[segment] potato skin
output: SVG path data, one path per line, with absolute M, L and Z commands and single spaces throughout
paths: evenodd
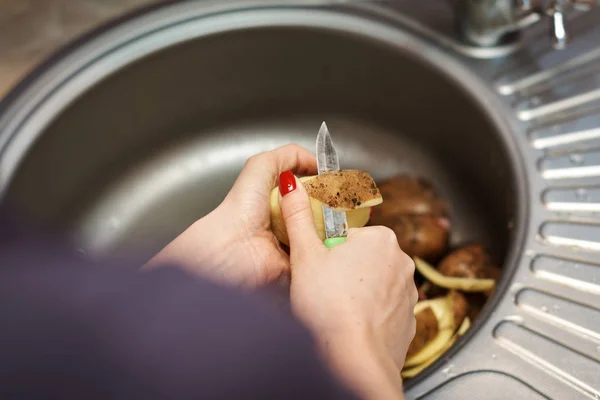
M 412 257 L 418 257 L 426 260 L 437 259 L 443 254 L 447 247 L 449 236 L 449 232 L 446 226 L 442 223 L 438 217 L 427 215 L 401 215 L 388 218 L 384 225 L 393 230 L 398 238 L 398 242 L 402 250 Z
M 399 175 L 386 180 L 378 184 L 379 189 L 383 197 L 383 203 L 374 209 L 369 224 L 387 226 L 396 233 L 400 247 L 411 257 L 419 257 L 429 262 L 438 260 L 446 251 L 450 234 L 448 220 L 445 218 L 447 214 L 447 205 L 439 196 L 432 184 L 424 179 L 407 175 Z
M 448 254 L 439 264 L 437 268 L 439 272 L 446 276 L 453 277 L 481 279 L 491 279 L 498 280 L 501 274 L 501 270 L 493 264 L 491 258 L 485 248 L 481 245 L 476 244 L 462 247 Z
M 484 246 L 476 244 L 462 247 L 448 254 L 439 264 L 437 268 L 439 272 L 446 276 L 466 278 L 485 279 L 491 279 L 498 281 L 502 273 L 501 269 L 494 264 Z M 485 292 L 485 296 L 490 297 L 494 289 Z
M 271 229 L 280 243 L 289 246 L 289 240 L 279 204 L 279 191 L 277 187 L 271 190 L 270 198 L 271 220 Z M 362 207 L 353 205 L 354 209 L 348 210 L 346 214 L 349 228 L 356 228 L 365 226 L 368 222 L 372 208 L 363 204 Z M 310 202 L 316 229 L 321 240 L 325 240 L 325 236 L 324 219 L 322 209 L 323 202 L 310 196 Z M 346 178 L 354 176 L 367 180 L 365 184 L 370 186 L 372 180 L 369 175 L 360 174 L 359 171 L 350 171 Z M 312 176 L 310 177 L 303 177 L 299 180 L 305 185 L 318 177 Z M 371 201 L 378 198 L 369 198 L 367 194 L 362 194 L 360 199 L 367 199 Z M 355 178 L 353 182 L 350 179 L 350 183 L 354 183 L 356 187 L 358 183 Z M 375 193 L 371 193 L 372 196 L 378 195 L 379 191 Z M 321 195 L 327 191 L 322 191 Z
M 430 341 L 438 334 L 438 321 L 433 311 L 429 306 L 416 315 L 416 334 L 409 346 L 407 354 L 407 358 L 419 352 Z
M 449 291 L 449 296 L 450 302 L 454 317 L 454 322 L 456 327 L 460 326 L 467 315 L 469 310 L 469 305 L 466 298 L 462 293 L 455 290 Z
M 447 216 L 447 204 L 440 198 L 432 184 L 423 178 L 414 177 L 407 175 L 400 175 L 386 180 L 378 184 L 379 188 L 385 202 L 374 210 L 374 218 L 384 218 L 404 214 Z

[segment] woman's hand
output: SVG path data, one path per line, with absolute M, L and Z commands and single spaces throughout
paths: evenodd
M 389 229 L 382 227 L 371 227 L 350 230 L 347 242 L 328 250 L 316 234 L 308 196 L 301 183 L 297 181 L 296 188 L 290 192 L 288 187 L 280 188 L 283 197 L 280 203 L 290 241 L 291 273 L 291 301 L 294 312 L 313 332 L 332 367 L 347 384 L 366 399 L 403 399 L 400 373 L 409 345 L 415 335 L 416 323 L 413 312 L 418 296 L 414 280 L 414 263 L 399 247 L 395 234 Z
M 164 249 L 146 265 L 147 267 L 175 263 L 198 275 L 223 283 L 253 287 L 273 282 L 283 275 L 289 274 L 290 263 L 288 255 L 281 248 L 278 241 L 270 229 L 270 192 L 276 185 L 281 172 L 290 170 L 300 175 L 312 175 L 318 173 L 315 157 L 307 150 L 297 145 L 287 145 L 252 157 L 246 163 L 233 187 L 219 207 L 205 217 L 197 221 Z

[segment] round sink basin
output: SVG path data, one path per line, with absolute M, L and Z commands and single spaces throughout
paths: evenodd
M 420 39 L 354 11 L 303 7 L 203 8 L 194 2 L 162 7 L 93 34 L 53 59 L 27 80 L 4 102 L 0 119 L 0 189 L 4 202 L 33 221 L 65 232 L 82 252 L 96 258 L 123 252 L 139 254 L 141 260 L 155 252 L 191 223 L 213 209 L 223 198 L 249 156 L 288 143 L 298 143 L 312 150 L 321 121 L 327 121 L 343 168 L 360 168 L 380 179 L 405 171 L 430 178 L 452 205 L 453 243 L 484 242 L 510 274 L 515 241 L 522 228 L 519 206 L 523 183 L 519 177 L 517 157 L 501 117 L 487 105 L 485 91 L 457 62 Z M 502 296 L 502 282 L 494 297 Z

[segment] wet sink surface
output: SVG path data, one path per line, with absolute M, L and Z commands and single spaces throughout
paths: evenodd
M 308 15 L 294 11 L 244 13 L 244 25 L 235 18 L 222 20 L 225 30 L 216 33 L 197 31 L 202 36 L 160 49 L 109 76 L 77 98 L 74 103 L 54 118 L 24 159 L 8 193 L 8 199 L 34 218 L 71 229 L 82 250 L 93 256 L 117 250 L 156 251 L 195 220 L 212 210 L 224 197 L 248 156 L 294 141 L 312 149 L 320 121 L 326 120 L 333 134 L 343 167 L 365 169 L 380 179 L 404 172 L 423 175 L 431 179 L 453 205 L 454 244 L 480 241 L 491 247 L 499 261 L 503 260 L 511 241 L 510 222 L 515 220 L 518 186 L 505 134 L 493 122 L 489 111 L 431 60 L 418 55 L 419 44 L 398 32 L 402 47 L 387 43 L 386 32 L 369 34 L 354 28 L 353 23 L 369 24 L 341 15 L 313 11 Z

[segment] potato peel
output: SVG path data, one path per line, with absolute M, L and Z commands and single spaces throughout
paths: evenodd
M 415 313 L 416 325 L 416 333 L 409 346 L 406 357 L 410 357 L 415 354 L 421 351 L 425 345 L 433 339 L 439 332 L 438 328 L 439 322 L 431 307 L 427 307 L 418 313 Z
M 450 296 L 419 302 L 418 302 L 415 308 L 415 315 L 427 308 L 431 308 L 435 315 L 438 321 L 438 334 L 421 348 L 417 353 L 407 358 L 403 367 L 409 367 L 416 366 L 426 361 L 438 352 L 453 336 L 456 330 L 455 320 Z
M 444 348 L 447 343 L 452 339 L 454 333 L 454 329 L 446 329 L 440 331 L 437 336 L 424 347 L 420 352 L 409 358 L 405 362 L 404 367 L 413 367 L 421 364 L 425 362 Z
M 492 279 L 482 279 L 464 278 L 448 277 L 442 274 L 429 264 L 423 260 L 417 257 L 414 258 L 416 268 L 425 278 L 437 286 L 449 289 L 455 289 L 467 292 L 481 292 L 488 291 L 494 288 L 496 282 Z
M 344 170 L 326 175 L 303 177 L 298 179 L 304 184 L 309 196 L 317 233 L 321 239 L 325 241 L 325 231 L 322 207 L 326 204 L 339 211 L 345 211 L 349 228 L 357 228 L 365 226 L 369 220 L 371 212 L 371 208 L 383 202 L 380 192 L 372 178 L 368 173 L 356 170 Z M 271 190 L 270 198 L 271 220 L 271 229 L 280 242 L 289 246 L 289 240 L 279 205 L 279 191 L 277 187 Z
M 453 328 L 454 320 L 452 313 L 452 309 L 448 297 L 443 297 L 430 300 L 422 301 L 418 302 L 415 307 L 414 312 L 415 316 L 426 308 L 431 308 L 435 315 L 438 321 L 438 329 L 441 331 L 449 328 Z
M 411 378 L 415 376 L 421 372 L 442 356 L 447 350 L 455 344 L 459 337 L 463 336 L 470 327 L 471 326 L 470 319 L 466 317 L 457 331 L 449 341 L 436 353 L 428 359 L 422 363 L 413 367 L 401 370 L 401 376 L 404 378 Z

